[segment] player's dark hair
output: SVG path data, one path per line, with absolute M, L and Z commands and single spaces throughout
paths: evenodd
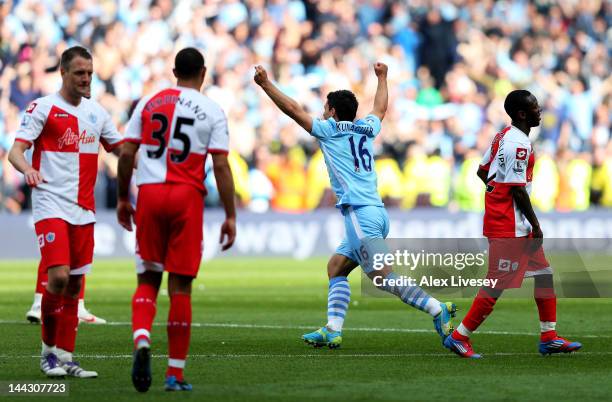
M 342 121 L 354 121 L 357 112 L 358 102 L 356 97 L 350 90 L 339 90 L 328 93 L 327 97 L 327 101 L 329 109 L 334 108 L 338 119 Z
M 191 47 L 187 47 L 179 51 L 176 56 L 174 69 L 176 77 L 182 79 L 189 79 L 197 77 L 205 66 L 204 58 L 201 52 L 195 48 Z
M 518 117 L 518 113 L 520 110 L 527 111 L 530 107 L 530 99 L 533 95 L 529 91 L 525 90 L 512 90 L 507 96 L 504 102 L 504 108 L 507 114 L 514 120 Z
M 81 46 L 73 46 L 63 51 L 60 61 L 60 67 L 65 70 L 68 71 L 72 60 L 77 57 L 81 57 L 88 60 L 92 60 L 92 56 L 88 49 Z

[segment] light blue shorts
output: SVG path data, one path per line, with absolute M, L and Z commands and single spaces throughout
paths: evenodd
M 373 256 L 378 253 L 389 253 L 388 249 L 384 240 L 387 236 L 389 232 L 389 220 L 387 212 L 385 208 L 380 206 L 346 206 L 341 209 L 345 222 L 345 237 L 336 250 L 336 254 L 344 255 L 353 261 L 360 264 L 363 270 L 366 274 L 372 272 L 374 269 L 372 262 Z

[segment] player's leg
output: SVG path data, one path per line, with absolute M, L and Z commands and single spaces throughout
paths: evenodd
M 164 265 L 169 274 L 168 283 L 168 288 L 170 299 L 170 307 L 167 326 L 169 362 L 166 374 L 165 387 L 166 391 L 188 391 L 192 389 L 191 385 L 185 381 L 183 374 L 189 346 L 192 314 L 191 299 L 191 283 L 197 275 L 202 256 L 203 236 L 203 215 L 204 201 L 202 196 L 197 189 L 188 185 L 172 186 L 172 191 L 169 195 L 169 204 L 176 208 L 166 207 L 170 215 L 169 236 L 167 246 L 167 253 Z
M 73 360 L 72 357 L 75 347 L 78 323 L 78 297 L 84 276 L 82 275 L 70 275 L 67 286 L 62 296 L 62 302 L 63 306 L 59 321 L 57 332 L 57 340 L 58 356 L 62 362 L 69 362 Z
M 30 309 L 26 314 L 26 319 L 30 322 L 36 324 L 40 324 L 41 320 L 41 303 L 44 290 L 47 284 L 48 278 L 47 274 L 46 269 L 42 269 L 42 264 L 39 263 L 36 282 L 34 298 L 33 303 Z
M 137 275 L 137 288 L 132 298 L 132 324 L 134 348 L 139 349 L 145 347 L 150 349 L 151 343 L 151 329 L 156 313 L 156 301 L 163 274 L 163 267 L 151 262 L 143 261 L 142 265 L 145 270 Z
M 86 278 L 84 275 L 82 282 L 81 290 L 79 294 L 78 309 L 78 317 L 80 323 L 99 324 L 106 324 L 107 322 L 106 320 L 91 313 L 85 306 L 84 296 L 85 292 L 86 282 Z
M 443 343 L 445 347 L 456 353 L 462 357 L 473 358 L 480 358 L 481 356 L 473 351 L 470 340 L 471 335 L 484 321 L 492 312 L 497 300 L 501 295 L 503 291 L 487 287 L 483 287 L 479 291 L 468 312 L 457 328 L 452 332 L 450 336 L 446 337 Z
M 47 267 L 48 277 L 48 281 L 47 286 L 44 290 L 41 305 L 41 322 L 42 344 L 41 361 L 40 365 L 41 371 L 50 377 L 65 376 L 67 373 L 58 357 L 57 343 L 58 337 L 58 330 L 61 324 L 61 315 L 63 308 L 63 294 L 68 284 L 69 278 L 69 269 L 68 265 Z
M 40 268 L 48 274 L 48 280 L 43 292 L 41 303 L 41 328 L 42 348 L 40 366 L 41 370 L 48 376 L 53 377 L 66 375 L 66 371 L 62 367 L 57 355 L 57 332 L 60 322 L 60 315 L 62 310 L 63 294 L 68 284 L 70 259 L 68 229 L 68 224 L 60 219 L 47 219 L 36 222 L 35 227 L 41 254 Z
M 166 376 L 165 389 L 169 391 L 186 390 L 191 390 L 191 385 L 186 382 L 184 378 L 184 370 L 189 347 L 192 317 L 191 296 L 191 288 L 193 277 L 189 276 L 170 273 L 168 279 L 168 291 L 170 299 L 170 308 L 168 316 L 167 328 L 168 344 L 168 354 L 169 358 Z
M 540 322 L 540 333 L 539 352 L 544 355 L 559 353 L 568 353 L 579 350 L 582 346 L 581 342 L 570 341 L 559 336 L 556 331 L 556 307 L 557 301 L 554 289 L 553 271 L 544 254 L 543 248 L 541 247 L 530 257 L 529 270 L 525 273 L 525 277 L 534 277 L 534 297 L 538 310 Z
M 156 311 L 156 302 L 164 268 L 163 262 L 166 256 L 166 249 L 168 241 L 168 233 L 167 220 L 164 214 L 164 205 L 167 194 L 163 186 L 155 185 L 145 185 L 140 188 L 135 218 L 136 228 L 136 268 L 138 283 L 132 299 L 132 324 L 134 348 L 133 357 L 133 365 L 131 375 L 132 382 L 137 391 L 146 392 L 150 386 L 152 381 L 151 362 L 151 330 Z
M 344 240 L 330 259 L 327 266 L 329 280 L 328 295 L 327 316 L 328 320 L 326 325 L 315 331 L 310 333 L 305 334 L 301 337 L 306 343 L 315 347 L 327 346 L 333 349 L 339 347 L 342 341 L 342 328 L 350 302 L 350 286 L 347 278 L 351 271 L 358 266 L 358 264 L 346 240 Z
M 48 278 L 46 271 L 41 269 L 39 264 L 37 276 L 36 285 L 33 304 L 30 309 L 26 314 L 26 319 L 32 323 L 40 323 L 42 293 L 47 284 Z M 86 280 L 83 276 L 81 289 L 79 294 L 78 313 L 79 322 L 95 324 L 106 324 L 106 320 L 93 314 L 85 307 L 84 298 Z
M 138 264 L 137 287 L 132 299 L 132 327 L 134 347 L 133 358 L 133 364 L 131 376 L 133 384 L 139 392 L 146 392 L 149 388 L 152 381 L 151 364 L 151 334 L 152 326 L 156 313 L 156 302 L 159 289 L 162 280 L 163 268 L 162 264 L 139 260 Z
M 433 318 L 434 328 L 443 341 L 453 331 L 452 318 L 455 316 L 457 309 L 455 304 L 451 302 L 441 302 L 420 287 L 415 285 L 401 284 L 400 277 L 388 267 L 378 271 L 371 271 L 367 272 L 367 276 L 375 283 L 381 284 L 378 288 L 396 296 L 404 303 L 428 314 Z M 391 286 L 390 283 L 396 283 Z
M 487 278 L 497 280 L 495 287 L 484 287 L 480 289 L 468 312 L 460 324 L 444 342 L 444 346 L 460 356 L 468 358 L 481 358 L 479 354 L 475 353 L 471 345 L 470 337 L 492 312 L 498 299 L 502 294 L 504 289 L 520 287 L 528 262 L 526 255 L 527 239 L 517 238 L 505 238 L 501 239 L 489 239 L 489 261 Z
M 435 329 L 442 339 L 452 331 L 452 325 L 451 320 L 457 310 L 453 303 L 441 303 L 418 286 L 400 285 L 397 280 L 399 276 L 389 267 L 379 270 L 374 269 L 373 262 L 373 256 L 377 254 L 385 254 L 389 252 L 385 240 L 389 231 L 389 222 L 386 210 L 381 207 L 363 207 L 357 208 L 349 207 L 343 213 L 345 217 L 345 224 L 348 240 L 355 252 L 362 268 L 368 277 L 376 283 L 382 284 L 378 288 L 396 296 L 403 302 L 431 315 L 433 319 Z M 377 279 L 388 279 L 385 282 Z M 396 280 L 392 282 L 388 280 Z
M 70 376 L 78 378 L 95 378 L 99 375 L 96 371 L 86 370 L 82 368 L 78 362 L 74 361 L 73 356 L 75 348 L 77 332 L 79 322 L 78 317 L 78 303 L 80 290 L 84 276 L 83 274 L 71 274 L 65 291 L 63 295 L 63 306 L 60 318 L 60 323 L 57 334 L 57 345 L 58 357 L 62 363 L 62 367 Z
M 342 341 L 342 329 L 350 303 L 351 290 L 348 280 L 348 276 L 352 270 L 358 266 L 356 259 L 347 248 L 346 252 L 338 252 L 330 258 L 327 268 L 329 280 L 328 293 L 327 318 L 327 324 L 324 328 L 327 332 L 326 336 L 329 348 L 336 348 L 340 346 Z M 342 247 L 343 242 L 339 248 Z
M 72 359 L 75 348 L 78 325 L 78 303 L 84 277 L 91 269 L 93 259 L 94 237 L 94 223 L 85 225 L 68 225 L 70 246 L 70 269 L 68 283 L 62 296 L 62 309 L 57 330 L 57 343 L 58 357 L 68 375 L 78 378 L 94 378 L 98 376 L 97 372 L 83 369 L 79 364 Z

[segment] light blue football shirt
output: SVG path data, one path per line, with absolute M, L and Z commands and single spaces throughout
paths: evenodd
M 312 135 L 320 141 L 320 146 L 324 157 L 332 188 L 337 196 L 337 202 L 336 207 L 349 206 L 384 206 L 377 190 L 377 178 L 374 166 L 373 142 L 381 129 L 381 120 L 376 116 L 371 114 L 354 122 L 346 121 L 336 121 L 332 118 L 325 120 L 313 119 Z

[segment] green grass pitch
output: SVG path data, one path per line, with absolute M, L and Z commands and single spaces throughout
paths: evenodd
M 339 350 L 312 349 L 300 341 L 301 334 L 325 322 L 327 284 L 324 258 L 299 261 L 260 258 L 215 260 L 204 264 L 194 285 L 192 339 L 185 377 L 195 386 L 193 393 L 167 394 L 162 389 L 166 349 L 165 323 L 168 307 L 166 292 L 160 295 L 155 327 L 153 331 L 154 379 L 146 400 L 272 401 L 425 400 L 574 401 L 609 400 L 612 393 L 612 299 L 560 299 L 558 309 L 558 329 L 561 335 L 583 342 L 583 351 L 570 355 L 542 357 L 537 353 L 538 318 L 534 301 L 529 299 L 501 299 L 493 314 L 473 338 L 475 349 L 486 357 L 478 362 L 461 359 L 442 348 L 428 316 L 393 299 L 378 299 L 360 296 L 358 272 L 352 275 L 353 298 L 345 326 L 343 347 Z M 113 323 L 102 326 L 81 325 L 77 342 L 77 358 L 85 367 L 97 370 L 101 376 L 93 380 L 66 379 L 70 384 L 70 397 L 62 400 L 95 401 L 144 400 L 132 387 L 130 379 L 131 359 L 130 300 L 136 282 L 132 261 L 98 259 L 88 281 L 86 298 L 89 309 Z M 0 331 L 3 340 L 0 363 L 0 381 L 45 381 L 38 368 L 40 326 L 25 323 L 25 314 L 32 300 L 36 267 L 36 261 L 6 262 L 0 263 Z M 471 303 L 469 299 L 455 300 L 460 308 L 458 319 L 462 318 Z

